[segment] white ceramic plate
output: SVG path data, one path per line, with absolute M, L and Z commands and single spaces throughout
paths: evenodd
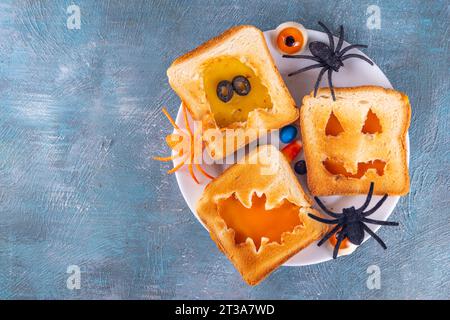
M 272 30 L 264 32 L 269 49 L 279 70 L 297 105 L 300 106 L 302 97 L 312 91 L 320 69 L 314 69 L 292 77 L 286 75 L 291 72 L 313 63 L 312 61 L 300 59 L 289 59 L 283 58 L 273 45 L 273 37 L 276 31 Z M 385 75 L 376 65 L 372 66 L 359 59 L 350 59 L 345 61 L 345 67 L 342 67 L 338 73 L 333 73 L 333 84 L 337 87 L 346 87 L 362 85 L 375 85 L 387 88 L 393 88 Z M 201 223 L 195 210 L 195 206 L 209 180 L 199 173 L 195 175 L 200 179 L 201 184 L 196 184 L 189 175 L 188 168 L 185 166 L 176 172 L 176 178 L 183 196 L 191 211 Z M 299 266 L 319 263 L 332 259 L 333 248 L 328 243 L 318 247 L 316 242 L 294 256 L 283 265 L 288 266 Z M 362 205 L 367 196 L 331 196 L 321 198 L 327 207 L 334 211 L 339 212 L 345 207 Z M 370 218 L 381 220 L 387 220 L 399 200 L 399 196 L 393 196 L 388 198 L 379 210 L 373 214 Z M 217 176 L 225 169 L 225 165 L 214 164 L 210 165 L 203 164 L 202 167 L 210 174 Z M 328 43 L 326 34 L 318 31 L 308 30 L 309 41 L 320 41 Z M 176 122 L 180 128 L 185 128 L 181 107 L 177 114 Z M 302 186 L 308 192 L 305 176 L 297 176 Z M 382 196 L 373 196 L 370 209 Z M 327 86 L 327 76 L 324 75 L 321 86 Z M 303 152 L 292 162 L 292 166 L 299 159 L 303 159 Z M 379 226 L 367 225 L 374 231 L 378 230 Z M 350 52 L 364 54 L 358 50 L 354 49 Z M 301 53 L 310 55 L 308 48 Z M 356 247 L 349 250 L 346 254 L 353 252 Z M 409 151 L 409 138 L 407 138 L 407 146 Z M 344 42 L 344 47 L 350 44 Z M 366 234 L 365 241 L 369 238 Z M 281 149 L 284 144 L 280 143 Z M 320 210 L 316 204 L 316 209 Z M 337 43 L 337 37 L 334 42 Z

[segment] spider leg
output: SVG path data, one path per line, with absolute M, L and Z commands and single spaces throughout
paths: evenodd
M 152 158 L 157 161 L 166 162 L 171 161 L 178 158 L 178 157 L 183 156 L 179 153 L 173 155 L 172 156 L 164 157 L 160 157 L 156 156 Z
M 374 187 L 374 182 L 371 182 L 368 194 L 366 199 L 363 205 L 358 209 L 356 210 L 360 213 L 364 212 L 364 211 L 370 203 L 370 202 L 372 198 Z
M 340 52 L 336 52 L 336 55 L 337 53 L 338 57 L 340 57 L 346 53 L 348 51 L 355 48 L 365 48 L 369 47 L 367 45 L 357 44 L 352 44 L 354 45 L 350 45 L 346 47 Z
M 175 129 L 180 129 L 178 125 L 176 124 L 174 120 L 170 115 L 165 107 L 163 107 L 162 110 L 163 113 Z
M 341 58 L 341 61 L 343 61 L 350 58 L 358 58 L 363 60 L 367 62 L 371 65 L 373 65 L 373 62 L 364 56 L 359 54 L 348 54 L 346 55 Z
M 188 167 L 189 172 L 191 176 L 196 183 L 196 184 L 200 184 L 198 180 L 195 175 L 192 162 L 189 162 Z
M 317 92 L 322 78 L 324 73 L 329 69 L 326 67 L 324 67 L 320 72 L 316 82 L 315 84 L 314 91 L 314 97 L 316 97 Z
M 317 245 L 320 246 L 324 243 L 332 236 L 338 231 L 341 226 L 338 224 L 330 231 L 319 241 Z
M 203 169 L 199 163 L 196 163 L 195 165 L 198 170 L 205 176 L 210 179 L 215 179 L 215 177 L 214 177 L 209 174 Z
M 336 54 L 340 52 L 339 51 L 342 47 L 344 39 L 344 29 L 342 25 L 340 25 L 340 31 L 338 43 L 336 47 L 335 52 Z
M 304 59 L 313 60 L 317 62 L 321 62 L 322 61 L 318 58 L 313 56 L 301 55 L 284 55 L 281 57 L 285 58 L 300 59 Z
M 372 214 L 381 207 L 382 204 L 384 203 L 388 196 L 386 193 L 375 206 L 368 211 L 366 212 L 362 212 L 362 216 L 365 217 L 366 217 Z
M 182 109 L 185 125 L 191 137 L 193 137 L 193 133 L 189 124 L 188 117 L 187 118 L 187 113 L 188 113 L 186 105 L 183 102 L 182 106 Z
M 364 224 L 363 223 L 363 227 L 366 232 L 371 236 L 386 250 L 387 248 L 386 244 L 382 241 L 382 239 L 378 236 L 368 227 Z
M 337 237 L 337 242 L 334 248 L 333 253 L 333 259 L 336 259 L 338 254 L 339 249 L 341 244 L 344 239 L 344 234 L 343 232 L 345 228 L 344 226 L 343 228 L 339 233 Z
M 328 36 L 329 41 L 329 45 L 332 50 L 334 51 L 334 42 L 333 35 L 330 31 L 323 23 L 319 21 L 318 23 L 325 31 Z
M 337 218 L 341 217 L 341 215 L 331 211 L 327 208 L 326 207 L 318 197 L 314 197 L 314 198 L 321 209 L 326 213 L 332 217 Z
M 171 174 L 177 171 L 178 170 L 186 163 L 187 159 L 186 157 L 184 160 L 183 160 L 177 165 L 173 168 L 167 171 L 167 174 Z
M 336 100 L 335 94 L 332 82 L 332 74 L 333 70 L 331 69 L 332 68 L 328 69 L 328 80 L 329 86 L 333 100 L 333 101 L 337 101 Z
M 324 67 L 324 64 L 320 63 L 316 64 L 314 64 L 303 68 L 289 74 L 288 75 L 288 76 L 292 76 L 309 70 L 317 68 Z
M 308 213 L 308 216 L 313 219 L 320 222 L 327 224 L 335 224 L 340 222 L 340 219 L 335 219 L 329 220 L 331 219 L 325 219 L 314 215 L 310 213 Z
M 399 224 L 398 222 L 386 221 L 377 220 L 366 218 L 365 217 L 361 219 L 362 222 L 379 225 L 390 226 L 398 226 Z

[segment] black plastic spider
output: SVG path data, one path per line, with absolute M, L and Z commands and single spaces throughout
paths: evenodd
M 341 50 L 344 39 L 344 29 L 342 25 L 340 27 L 339 39 L 336 47 L 334 47 L 334 42 L 333 35 L 327 27 L 320 21 L 317 23 L 324 29 L 328 36 L 329 41 L 329 45 L 318 41 L 314 41 L 309 44 L 309 49 L 313 56 L 303 55 L 283 55 L 284 58 L 308 59 L 319 62 L 318 64 L 314 64 L 303 68 L 289 74 L 287 76 L 292 76 L 316 68 L 323 68 L 320 72 L 314 88 L 314 97 L 316 96 L 322 77 L 327 70 L 328 72 L 328 81 L 333 100 L 336 100 L 332 82 L 332 71 L 339 72 L 340 67 L 344 66 L 343 60 L 344 61 L 350 58 L 358 58 L 367 62 L 373 66 L 373 62 L 364 56 L 359 54 L 344 54 L 350 50 L 356 48 L 367 48 L 367 45 L 357 44 L 347 46 Z
M 385 244 L 365 223 L 390 226 L 399 226 L 397 222 L 374 220 L 367 217 L 374 213 L 378 209 L 379 209 L 389 195 L 385 194 L 379 202 L 371 209 L 365 212 L 364 210 L 367 208 L 370 203 L 373 193 L 375 183 L 371 182 L 369 192 L 363 205 L 359 209 L 355 209 L 355 207 L 344 208 L 342 213 L 336 213 L 328 210 L 318 197 L 314 198 L 323 211 L 335 219 L 325 219 L 311 214 L 307 214 L 312 218 L 320 222 L 327 224 L 336 224 L 336 226 L 323 237 L 318 244 L 319 247 L 337 232 L 337 241 L 333 253 L 333 259 L 337 258 L 338 251 L 342 241 L 346 238 L 352 243 L 356 245 L 360 245 L 364 238 L 364 230 L 370 235 L 385 249 L 387 249 Z

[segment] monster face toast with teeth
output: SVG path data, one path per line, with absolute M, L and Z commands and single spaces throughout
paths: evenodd
M 246 132 L 280 128 L 298 119 L 298 111 L 293 100 L 275 66 L 269 52 L 262 31 L 252 26 L 238 26 L 207 42 L 196 49 L 175 60 L 167 72 L 170 84 L 185 104 L 194 120 L 201 121 L 204 130 L 211 129 L 215 130 L 220 134 L 211 137 L 205 136 L 203 138 L 209 153 L 213 159 L 222 159 L 258 137 Z M 225 148 L 225 129 L 241 129 L 241 134 L 247 139 L 239 139 Z

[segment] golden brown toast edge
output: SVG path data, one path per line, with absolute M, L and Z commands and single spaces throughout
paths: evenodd
M 327 226 L 308 217 L 307 212 L 321 216 L 317 211 L 311 208 L 311 201 L 302 189 L 288 162 L 281 153 L 272 146 L 267 148 L 274 148 L 280 157 L 282 178 L 277 175 L 271 178 L 278 181 L 271 182 L 262 176 L 256 175 L 252 169 L 254 179 L 244 185 L 236 182 L 236 178 L 242 172 L 245 176 L 249 171 L 247 165 L 241 165 L 237 164 L 229 168 L 220 176 L 208 185 L 197 205 L 197 213 L 210 232 L 211 237 L 218 247 L 231 261 L 247 283 L 251 285 L 256 285 L 278 267 L 294 255 L 322 236 L 328 230 Z M 232 195 L 245 198 L 240 201 L 244 204 L 248 201 L 247 196 L 255 193 L 259 194 L 264 193 L 268 202 L 279 203 L 283 199 L 287 199 L 300 207 L 300 214 L 304 227 L 296 227 L 293 233 L 283 233 L 282 244 L 274 243 L 261 244 L 260 250 L 256 253 L 253 241 L 247 239 L 246 243 L 235 244 L 233 230 L 227 228 L 226 224 L 217 212 L 217 206 L 215 202 L 220 198 L 227 198 Z M 268 146 L 260 146 L 257 152 Z M 243 189 L 238 189 L 241 184 Z M 246 181 L 245 177 L 241 181 Z
M 342 87 L 334 88 L 336 93 L 343 92 L 348 92 L 365 90 L 382 91 L 389 94 L 400 94 L 404 103 L 405 119 L 405 124 L 403 127 L 400 142 L 402 153 L 402 159 L 405 182 L 399 190 L 395 192 L 387 192 L 384 190 L 380 190 L 375 184 L 374 194 L 382 195 L 386 193 L 390 195 L 404 195 L 408 193 L 410 189 L 410 184 L 408 160 L 408 154 L 406 142 L 406 138 L 410 124 L 411 116 L 411 108 L 408 96 L 402 92 L 393 89 L 370 85 L 363 85 L 365 86 L 347 87 Z M 311 194 L 316 196 L 339 195 L 351 195 L 364 194 L 368 192 L 370 182 L 368 182 L 357 191 L 353 188 L 342 189 L 338 190 L 332 190 L 326 186 L 324 187 L 320 181 L 316 181 L 313 176 L 308 174 L 307 179 L 308 184 Z M 304 146 L 305 160 L 308 158 L 308 152 L 312 152 L 313 149 L 309 143 L 308 139 L 303 138 L 306 136 L 304 126 L 305 121 L 307 121 L 304 108 L 300 107 L 300 127 L 303 139 L 302 141 Z M 330 95 L 330 91 L 328 87 L 318 89 L 317 96 L 318 97 L 322 94 Z M 314 93 L 313 91 L 308 95 L 304 96 L 302 103 L 302 107 L 308 99 L 314 99 Z M 353 182 L 358 183 L 358 181 Z
M 204 120 L 205 116 L 201 117 L 197 116 L 200 112 L 196 111 L 195 108 L 183 99 L 183 92 L 178 89 L 178 85 L 174 83 L 171 71 L 186 62 L 213 49 L 217 45 L 227 41 L 243 30 L 250 29 L 258 33 L 260 37 L 261 42 L 264 47 L 264 53 L 268 58 L 270 63 L 265 65 L 265 67 L 271 66 L 270 70 L 276 77 L 275 83 L 279 85 L 289 103 L 283 109 L 285 115 L 278 113 L 271 117 L 265 117 L 264 121 L 267 129 L 277 129 L 289 124 L 298 119 L 299 115 L 298 109 L 276 66 L 273 58 L 268 48 L 263 32 L 254 26 L 248 25 L 242 25 L 230 28 L 221 34 L 207 41 L 196 48 L 176 59 L 167 70 L 167 74 L 171 88 L 175 91 L 187 108 L 194 120 Z M 213 159 L 219 160 L 229 155 L 235 151 L 243 147 L 254 140 L 254 139 L 246 143 L 238 142 L 235 148 L 227 149 L 225 153 L 221 148 L 218 148 L 215 142 L 205 141 L 208 152 Z M 217 125 L 211 123 L 214 116 L 209 116 L 207 121 L 203 123 L 204 129 L 218 128 Z M 244 128 L 244 134 L 247 134 L 247 128 Z M 222 142 L 225 146 L 225 137 Z M 215 150 L 214 154 L 210 150 Z M 265 85 L 270 85 L 274 82 Z M 205 112 L 210 112 L 210 110 Z

